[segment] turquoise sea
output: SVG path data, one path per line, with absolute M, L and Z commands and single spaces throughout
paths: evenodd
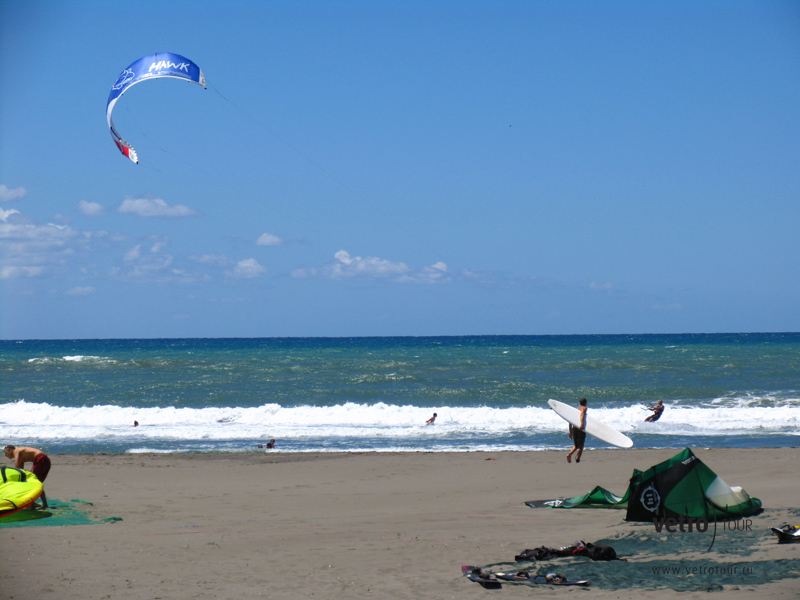
M 796 333 L 741 334 L 427 337 L 0 341 L 0 442 L 35 446 L 54 453 L 119 452 L 257 452 L 256 443 L 277 439 L 275 451 L 527 451 L 569 447 L 565 423 L 546 406 L 550 398 L 576 405 L 580 397 L 588 398 L 590 414 L 629 435 L 637 448 L 800 446 L 800 334 Z M 660 399 L 668 406 L 657 423 L 645 423 L 646 407 Z M 586 447 L 603 448 L 608 445 L 589 437 Z M 439 415 L 432 426 L 424 423 L 435 412 Z

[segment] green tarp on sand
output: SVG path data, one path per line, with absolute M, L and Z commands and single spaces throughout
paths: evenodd
M 47 509 L 36 508 L 32 509 L 24 509 L 0 519 L 0 529 L 17 527 L 40 526 L 87 525 L 113 522 L 123 520 L 119 517 L 102 518 L 91 514 L 92 504 L 81 500 L 74 499 L 70 501 L 49 500 Z

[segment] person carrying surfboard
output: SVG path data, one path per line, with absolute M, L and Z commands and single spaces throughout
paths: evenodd
M 583 452 L 586 435 L 585 429 L 586 425 L 587 399 L 582 397 L 579 401 L 580 427 L 569 424 L 569 437 L 573 442 L 574 445 L 572 449 L 567 455 L 567 462 L 571 464 L 571 458 L 573 454 L 577 452 L 576 457 L 576 463 L 579 463 Z

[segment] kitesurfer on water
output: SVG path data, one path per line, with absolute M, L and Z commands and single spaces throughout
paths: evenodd
M 15 468 L 24 469 L 25 462 L 33 462 L 31 471 L 43 484 L 47 476 L 51 467 L 51 462 L 48 456 L 40 450 L 29 447 L 25 447 L 17 448 L 12 445 L 7 445 L 4 449 L 5 456 L 9 459 L 14 460 Z M 44 489 L 41 494 L 42 508 L 47 510 L 48 506 Z
M 663 401 L 659 400 L 655 406 L 646 407 L 647 409 L 653 411 L 653 414 L 649 416 L 644 420 L 647 422 L 654 422 L 658 420 L 661 416 L 665 408 L 663 405 Z
M 567 462 L 571 463 L 572 454 L 577 452 L 576 457 L 576 463 L 579 463 L 581 458 L 584 447 L 586 435 L 585 429 L 586 423 L 587 402 L 586 398 L 581 398 L 579 402 L 580 426 L 569 425 L 569 438 L 573 440 L 574 445 L 572 449 L 567 455 Z

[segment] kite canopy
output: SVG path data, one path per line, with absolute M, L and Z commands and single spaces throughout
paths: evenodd
M 619 496 L 598 485 L 588 493 L 574 498 L 531 501 L 525 503 L 532 508 L 606 508 L 627 509 L 626 521 L 651 521 L 655 519 L 685 517 L 712 519 L 733 519 L 753 515 L 761 512 L 762 504 L 759 499 L 750 497 L 741 487 L 731 487 L 687 448 L 666 461 L 653 466 L 644 472 L 634 469 L 628 488 L 623 496 Z
M 734 519 L 759 513 L 763 506 L 759 499 L 750 497 L 741 487 L 731 487 L 687 448 L 673 457 L 642 472 L 635 470 L 630 481 L 627 521 L 649 521 L 655 518 L 686 517 L 713 519 Z
M 33 473 L 16 468 L 1 466 L 0 471 L 0 519 L 32 504 L 42 493 L 43 485 Z
M 107 105 L 107 120 L 112 138 L 122 153 L 135 163 L 138 163 L 138 156 L 132 146 L 119 135 L 112 121 L 112 111 L 117 101 L 125 91 L 134 85 L 144 80 L 160 78 L 175 78 L 197 83 L 206 89 L 206 82 L 205 77 L 200 68 L 192 61 L 180 55 L 172 53 L 157 53 L 139 59 L 126 68 L 118 77 L 109 95 Z
M 571 498 L 561 498 L 550 500 L 539 500 L 526 502 L 526 504 L 532 508 L 626 508 L 628 500 L 629 491 L 623 496 L 619 496 L 608 490 L 600 486 L 596 486 L 589 493 L 579 496 Z

